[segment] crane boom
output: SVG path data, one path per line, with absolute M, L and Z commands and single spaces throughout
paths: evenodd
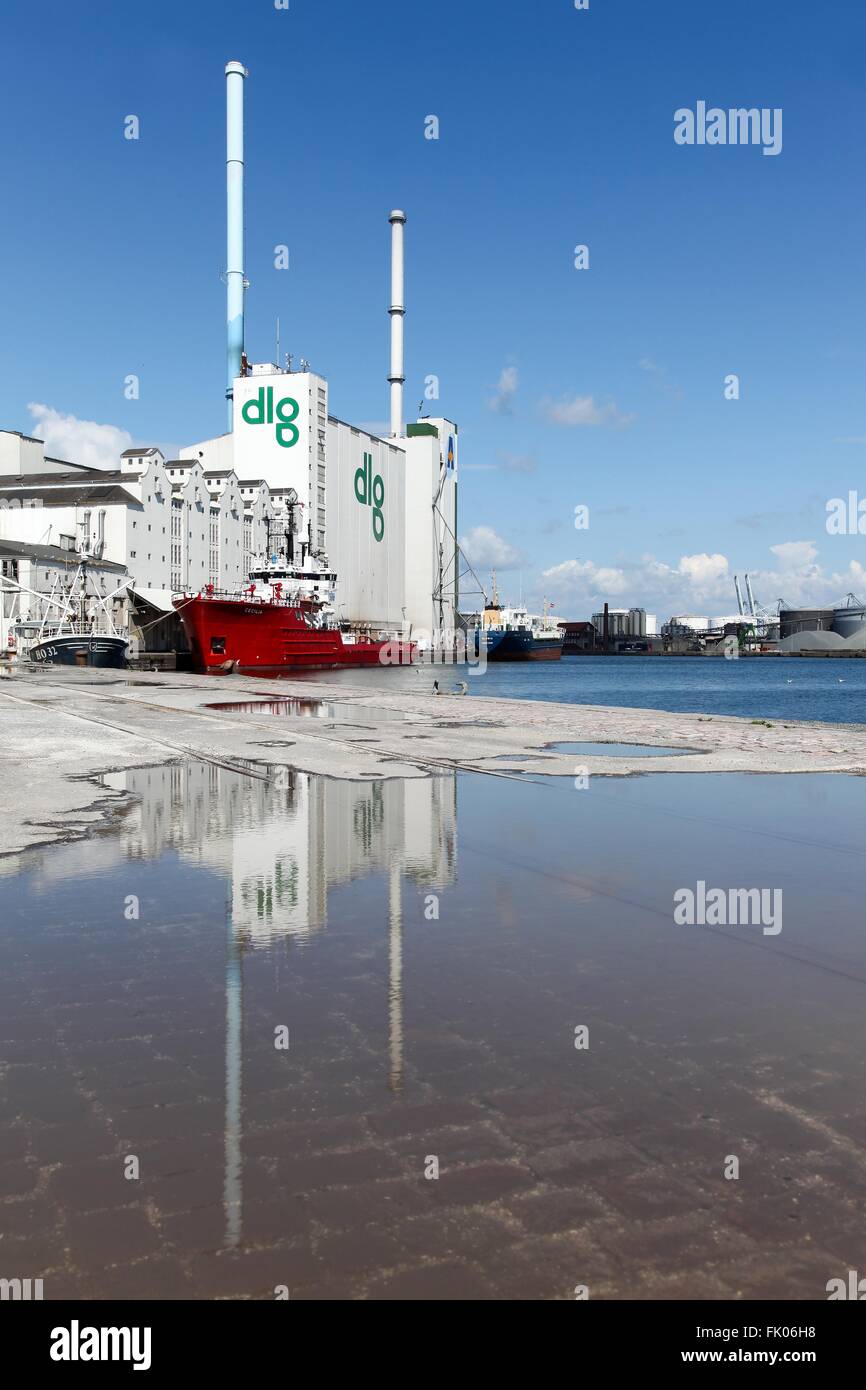
M 743 617 L 744 611 L 743 602 L 740 587 L 738 575 L 734 575 L 734 582 L 739 614 Z
M 745 581 L 749 604 L 750 614 L 754 619 L 757 616 L 755 602 L 750 577 L 747 571 L 745 575 Z

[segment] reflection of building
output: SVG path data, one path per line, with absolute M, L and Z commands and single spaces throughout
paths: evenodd
M 316 934 L 327 925 L 329 890 L 375 872 L 385 876 L 381 916 L 388 926 L 389 961 L 387 986 L 389 1051 L 387 1085 L 396 1092 L 403 1087 L 404 1070 L 402 897 L 404 875 L 422 889 L 442 890 L 456 879 L 456 775 L 353 782 L 319 777 L 285 767 L 250 763 L 245 770 L 196 761 L 103 774 L 103 787 L 135 798 L 116 836 L 104 836 L 53 848 L 40 864 L 43 881 L 105 871 L 128 859 L 149 860 L 171 852 L 227 879 L 225 988 L 226 1010 L 224 1177 L 225 1244 L 233 1248 L 241 1242 L 243 1222 L 243 964 L 246 951 Z
M 327 779 L 283 767 L 255 767 L 254 777 L 210 764 L 188 763 L 110 773 L 101 778 L 106 787 L 133 795 L 137 803 L 121 829 L 123 852 L 135 858 L 153 858 L 171 849 L 229 877 L 232 924 L 237 937 L 253 944 L 271 942 L 276 936 L 305 936 L 326 925 L 328 890 L 373 872 L 389 872 L 395 863 L 418 886 L 443 887 L 452 881 L 456 870 L 456 798 L 453 778 L 425 778 L 359 781 Z M 48 870 L 63 872 L 53 853 Z M 76 854 L 89 852 L 79 844 Z

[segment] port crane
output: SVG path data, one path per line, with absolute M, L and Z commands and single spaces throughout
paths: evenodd
M 767 627 L 778 620 L 780 608 L 784 606 L 784 602 L 781 598 L 776 600 L 775 607 L 769 608 L 757 602 L 754 596 L 750 575 L 747 571 L 744 575 L 746 595 L 746 602 L 744 603 L 738 575 L 734 575 L 734 583 L 739 615 L 752 620 L 758 635 L 765 636 Z

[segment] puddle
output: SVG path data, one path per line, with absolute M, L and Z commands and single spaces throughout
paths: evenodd
M 690 775 L 595 780 L 580 792 L 559 777 L 537 784 L 460 773 L 402 780 L 337 781 L 258 762 L 269 782 L 212 765 L 180 763 L 104 775 L 101 790 L 128 799 L 117 830 L 5 862 L 0 923 L 0 1138 L 5 1142 L 0 1227 L 22 1275 L 45 1278 L 44 1298 L 268 1298 L 284 1282 L 292 1299 L 571 1299 L 576 1278 L 612 1297 L 671 1298 L 672 1278 L 694 1298 L 824 1298 L 826 1280 L 861 1260 L 866 1216 L 848 1197 L 862 1190 L 866 960 L 866 862 L 861 841 L 866 782 L 841 776 Z M 784 889 L 784 931 L 675 925 L 672 895 L 698 880 Z M 754 1173 L 732 1204 L 716 1201 L 733 1137 L 746 1135 Z M 803 1124 L 754 1101 L 756 1075 L 765 1094 L 794 1097 Z M 582 1242 L 577 1275 L 571 1231 L 601 1221 L 606 1238 Z M 714 1209 L 714 1244 L 695 1234 L 694 1211 Z M 134 1196 L 122 1168 L 127 1154 L 142 1156 Z M 793 1216 L 798 1247 L 816 1252 L 810 1260 L 791 1259 Z M 575 1050 L 576 1028 L 589 1027 L 589 1047 Z M 429 1154 L 438 1157 L 438 1181 L 424 1177 Z M 766 1191 L 790 1173 L 769 1205 Z
M 204 708 L 232 713 L 268 714 L 301 718 L 312 718 L 345 721 L 360 717 L 373 723 L 386 722 L 411 722 L 414 717 L 407 712 L 378 707 L 365 707 L 313 698 L 300 697 L 265 700 L 225 702 L 207 704 Z
M 610 742 L 569 741 L 544 744 L 545 749 L 553 752 L 592 756 L 633 757 L 644 757 L 688 754 L 701 751 L 689 748 Z

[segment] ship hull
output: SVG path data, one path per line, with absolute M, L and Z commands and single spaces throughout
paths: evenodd
M 206 673 L 225 674 L 233 671 L 246 674 L 277 675 L 294 669 L 329 669 L 410 664 L 416 647 L 409 643 L 368 639 L 348 640 L 339 630 L 314 627 L 308 610 L 284 603 L 226 598 L 199 598 L 176 600 L 174 605 L 183 625 L 197 666 Z
M 115 669 L 126 669 L 127 640 L 119 637 L 93 635 L 89 636 L 61 636 L 45 639 L 33 645 L 26 656 L 28 660 L 43 664 L 54 664 Z
M 503 630 L 490 629 L 475 633 L 475 656 L 480 655 L 483 650 L 488 661 L 545 661 L 560 660 L 562 653 L 563 639 L 538 638 L 529 630 Z

